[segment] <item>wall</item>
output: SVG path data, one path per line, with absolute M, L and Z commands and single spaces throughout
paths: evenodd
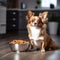
M 36 4 L 36 0 L 24 0 L 26 1 L 22 0 L 19 0 L 19 7 L 19 9 L 21 5 L 20 4 L 22 2 L 26 3 L 27 4 L 27 8 L 36 8 L 34 7 L 38 4 Z
M 19 0 L 19 7 L 19 9 L 21 5 L 20 4 L 22 2 L 23 2 L 27 4 L 27 8 L 36 8 L 34 7 L 38 4 L 36 4 L 36 0 L 24 0 L 26 1 L 23 0 Z M 60 7 L 60 0 L 57 0 L 57 7 Z
M 7 2 L 7 0 L 0 0 L 0 4 L 2 1 L 2 5 L 5 6 L 6 6 Z
M 57 0 L 57 5 L 60 9 L 60 0 Z

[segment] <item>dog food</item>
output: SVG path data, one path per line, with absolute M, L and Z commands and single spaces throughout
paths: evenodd
M 20 40 L 14 40 L 9 43 L 14 44 L 29 44 L 29 42 L 28 41 Z

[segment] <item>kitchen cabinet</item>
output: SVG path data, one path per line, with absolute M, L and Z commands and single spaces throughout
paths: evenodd
M 2 6 L 0 6 L 0 34 L 5 34 L 6 32 L 6 7 Z
M 17 32 L 15 33 L 22 32 L 27 32 L 27 27 L 26 29 L 27 23 L 26 17 L 27 13 L 26 15 L 27 9 L 23 10 L 25 9 L 8 9 L 7 12 L 7 32 L 11 32 L 13 33 Z M 40 12 L 48 11 L 48 23 L 50 19 L 51 19 L 52 13 L 56 15 L 60 16 L 59 13 L 60 15 L 60 10 L 56 10 L 50 9 L 52 10 L 31 10 L 36 14 L 34 15 L 39 15 Z M 48 24 L 47 25 L 47 31 L 49 34 Z M 59 35 L 60 33 L 59 34 L 60 31 L 60 27 L 58 30 Z
M 27 29 L 26 27 L 27 23 L 26 16 L 26 11 L 19 11 L 19 30 L 23 30 L 23 31 Z
M 19 18 L 19 14 L 17 10 L 7 10 L 7 33 L 18 33 L 18 26 L 19 22 L 18 24 Z
M 7 8 L 18 8 L 18 0 L 7 0 Z

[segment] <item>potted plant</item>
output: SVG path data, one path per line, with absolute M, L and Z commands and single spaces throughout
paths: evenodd
M 36 2 L 38 6 L 36 7 L 40 7 L 41 5 L 41 0 L 36 0 Z
M 36 2 L 39 6 L 41 4 L 41 0 L 36 0 Z
M 52 15 L 48 23 L 49 34 L 53 35 L 57 35 L 58 27 L 58 23 L 60 18 L 58 18 L 60 17 L 55 14 L 52 14 Z

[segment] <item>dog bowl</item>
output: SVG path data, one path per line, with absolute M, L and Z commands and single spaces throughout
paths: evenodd
M 25 41 L 19 40 L 13 40 L 13 41 L 9 43 L 9 45 L 12 51 L 15 52 L 20 51 L 18 52 L 26 51 L 28 48 L 29 44 L 30 43 Z M 21 43 L 21 41 L 22 41 L 22 42 Z

